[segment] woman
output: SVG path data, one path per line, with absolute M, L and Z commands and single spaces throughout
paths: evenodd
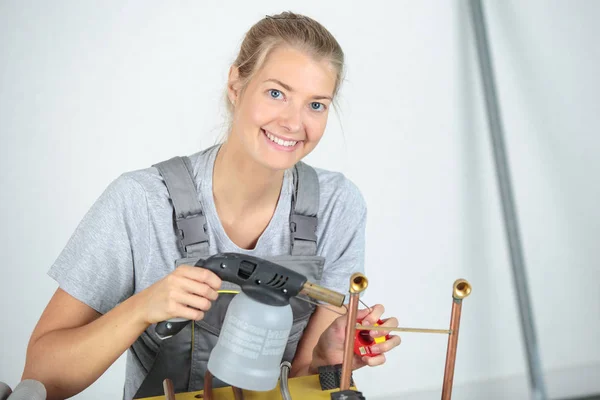
M 183 332 L 175 336 L 194 343 L 194 353 L 189 352 L 191 343 L 183 343 L 184 353 L 192 356 L 180 370 L 185 382 L 178 383 L 180 390 L 201 390 L 207 358 L 214 343 L 230 296 L 217 293 L 228 286 L 208 270 L 191 266 L 191 259 L 229 251 L 273 259 L 306 275 L 312 281 L 339 292 L 347 292 L 350 274 L 364 271 L 364 239 L 366 208 L 360 192 L 344 175 L 307 166 L 300 161 L 314 149 L 325 131 L 329 110 L 341 83 L 343 68 L 343 53 L 334 37 L 315 20 L 289 12 L 262 19 L 250 29 L 230 70 L 226 93 L 232 116 L 229 133 L 225 142 L 185 158 L 181 170 L 188 172 L 200 210 L 181 212 L 165 177 L 164 164 L 120 176 L 106 190 L 89 211 L 48 273 L 60 284 L 31 336 L 23 379 L 38 379 L 46 385 L 49 399 L 69 397 L 87 388 L 128 348 L 124 399 L 148 396 L 160 388 L 160 369 L 165 367 L 163 360 L 180 360 L 155 337 L 156 323 L 177 317 L 195 320 L 191 335 Z M 325 308 L 295 305 L 293 329 L 284 356 L 293 361 L 292 376 L 316 373 L 318 366 L 342 363 L 345 319 Z M 384 363 L 385 353 L 400 344 L 400 339 L 394 336 L 374 350 L 382 354 L 368 358 L 355 356 L 353 368 Z M 358 312 L 366 324 L 374 324 L 383 314 L 382 305 Z M 180 237 L 192 218 L 195 225 L 197 240 Z M 385 326 L 398 326 L 395 317 L 385 320 Z M 309 221 L 307 226 L 296 226 L 297 221 Z

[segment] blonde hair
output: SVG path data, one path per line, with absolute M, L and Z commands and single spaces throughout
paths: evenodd
M 333 96 L 337 94 L 343 77 L 344 69 L 344 54 L 338 42 L 328 30 L 318 22 L 306 16 L 289 12 L 285 12 L 275 15 L 267 16 L 252 26 L 245 36 L 240 48 L 239 54 L 233 64 L 238 70 L 242 93 L 252 78 L 260 69 L 271 52 L 279 46 L 290 46 L 305 51 L 316 59 L 328 61 L 334 68 L 336 72 L 336 78 Z M 227 100 L 227 109 L 230 115 L 233 115 L 233 105 Z

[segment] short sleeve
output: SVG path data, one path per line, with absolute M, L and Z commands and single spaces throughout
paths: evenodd
M 326 259 L 320 285 L 342 293 L 347 293 L 349 289 L 349 281 L 353 273 L 365 273 L 365 233 L 367 217 L 367 208 L 363 197 L 359 190 L 350 180 L 343 178 L 342 183 L 327 181 L 322 186 L 322 190 L 335 191 L 332 195 L 326 196 L 329 200 L 322 212 L 325 217 L 324 224 L 320 233 L 321 253 Z M 338 187 L 327 187 L 332 184 Z
M 148 250 L 148 207 L 144 189 L 136 180 L 123 174 L 110 184 L 85 215 L 47 274 L 57 281 L 61 289 L 103 314 L 107 312 L 133 294 L 135 271 L 143 268 Z

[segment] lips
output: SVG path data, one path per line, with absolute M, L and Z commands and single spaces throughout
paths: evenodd
M 278 147 L 286 149 L 292 149 L 296 147 L 301 141 L 284 138 L 276 135 L 261 128 L 261 130 L 265 136 L 269 141 L 269 142 Z

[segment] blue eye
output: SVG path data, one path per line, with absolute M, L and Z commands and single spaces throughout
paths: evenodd
M 324 104 L 317 102 L 312 102 L 311 105 L 311 109 L 317 111 L 323 111 L 325 108 Z
M 282 95 L 281 91 L 280 91 L 276 89 L 270 89 L 269 92 L 270 96 L 275 99 L 279 99 Z

